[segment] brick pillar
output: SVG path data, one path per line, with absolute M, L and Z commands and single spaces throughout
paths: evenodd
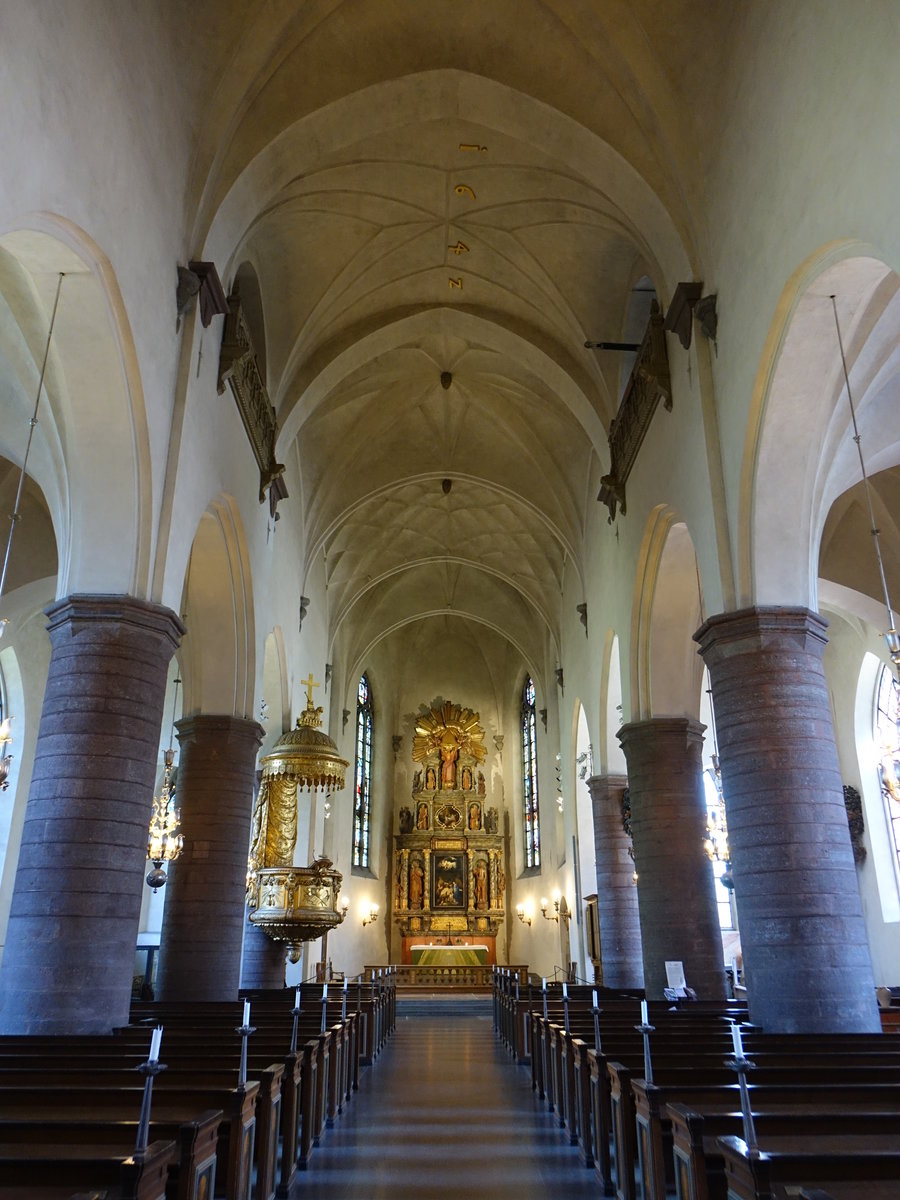
M 244 925 L 243 946 L 240 981 L 241 987 L 259 989 L 265 988 L 274 989 L 284 988 L 285 981 L 286 946 L 276 943 L 261 930 L 246 920 Z
M 162 1000 L 224 1000 L 237 998 L 245 916 L 246 877 L 255 779 L 255 759 L 265 731 L 257 722 L 223 715 L 196 715 L 177 722 L 180 749 L 176 801 L 182 813 L 183 854 L 170 868 L 161 939 L 157 997 Z
M 726 997 L 723 953 L 712 869 L 703 847 L 706 825 L 706 806 L 702 780 L 701 759 L 703 725 L 687 718 L 662 717 L 624 725 L 618 733 L 628 764 L 635 866 L 638 873 L 638 893 L 645 987 L 649 998 L 661 998 L 666 985 L 665 960 L 681 960 L 687 983 L 703 999 L 718 999 Z
M 622 823 L 622 795 L 628 783 L 627 777 L 618 775 L 591 776 L 586 780 L 592 802 L 597 880 L 597 903 L 601 937 L 601 956 L 604 986 L 616 988 L 639 988 L 643 986 L 643 972 L 637 888 L 633 880 L 634 863 L 629 853 L 630 842 Z
M 127 1023 L 146 860 L 147 839 L 169 662 L 185 629 L 174 613 L 166 608 L 124 596 L 74 595 L 47 608 L 51 654 L 0 978 L 0 1032 L 22 1034 L 96 1033 Z
M 777 1032 L 847 1032 L 880 1030 L 872 970 L 846 816 L 828 692 L 822 663 L 826 621 L 805 608 L 751 608 L 710 618 L 695 635 L 711 678 L 743 956 L 753 1021 Z

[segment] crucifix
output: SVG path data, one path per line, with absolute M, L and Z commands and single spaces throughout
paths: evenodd
M 313 671 L 311 671 L 308 679 L 300 680 L 301 685 L 305 687 L 307 691 L 307 706 L 312 709 L 313 705 L 313 700 L 312 689 L 321 685 L 314 679 Z

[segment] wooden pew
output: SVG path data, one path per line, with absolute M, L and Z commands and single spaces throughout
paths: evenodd
M 44 1160 L 63 1147 L 75 1145 L 80 1147 L 122 1145 L 130 1158 L 135 1143 L 138 1127 L 138 1120 L 98 1120 L 89 1116 L 75 1115 L 69 1120 L 0 1116 L 0 1173 L 8 1160 L 25 1147 L 40 1153 Z M 211 1198 L 214 1194 L 218 1126 L 222 1116 L 221 1110 L 208 1110 L 193 1121 L 177 1123 L 151 1119 L 150 1134 L 153 1143 L 173 1142 L 178 1153 L 168 1163 L 168 1192 L 178 1200 L 194 1200 L 202 1191 Z
M 678 1178 L 681 1200 L 724 1200 L 726 1193 L 724 1161 L 716 1141 L 721 1136 L 740 1136 L 743 1128 L 741 1112 L 711 1112 L 701 1115 L 676 1102 L 665 1105 L 672 1128 L 674 1174 Z M 848 1133 L 888 1135 L 896 1132 L 900 1123 L 900 1096 L 893 1109 L 873 1111 L 867 1107 L 856 1111 L 843 1104 L 832 1110 L 811 1102 L 804 1110 L 778 1108 L 773 1110 L 762 1107 L 759 1101 L 755 1102 L 754 1122 L 758 1138 L 764 1142 L 785 1134 L 795 1137 L 823 1137 Z M 644 1175 L 649 1195 L 659 1194 L 650 1176 Z
M 847 1134 L 824 1137 L 777 1138 L 762 1146 L 758 1153 L 752 1155 L 743 1139 L 731 1136 L 719 1138 L 719 1144 L 725 1164 L 725 1173 L 728 1196 L 734 1200 L 786 1200 L 787 1196 L 795 1197 L 799 1188 L 826 1188 L 835 1200 L 895 1200 L 900 1193 L 900 1147 L 897 1136 Z
M 156 1141 L 138 1156 L 113 1146 L 69 1144 L 56 1147 L 24 1145 L 16 1152 L 11 1150 L 0 1159 L 0 1200 L 22 1200 L 26 1197 L 47 1198 L 53 1195 L 68 1196 L 86 1188 L 105 1196 L 107 1188 L 114 1188 L 117 1200 L 165 1200 L 168 1167 L 178 1154 L 173 1141 Z

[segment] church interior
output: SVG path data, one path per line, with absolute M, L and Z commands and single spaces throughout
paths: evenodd
M 879 1037 L 900 997 L 900 374 L 900 225 L 897 220 L 900 11 L 890 0 L 666 0 L 134 0 L 3 0 L 0 53 L 0 537 L 0 1074 L 9 1039 L 103 1038 L 132 1019 L 229 1004 L 297 989 L 328 987 L 389 996 L 493 992 L 493 1020 L 531 995 L 593 1007 L 645 1000 L 661 1028 L 671 1000 L 717 1021 L 736 1004 L 749 1028 L 784 1037 Z M 900 1194 L 897 1182 L 868 1186 L 867 1200 Z M 256 1195 L 277 1182 L 255 1166 Z

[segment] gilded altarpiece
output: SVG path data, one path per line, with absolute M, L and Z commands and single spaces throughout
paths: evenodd
M 505 917 L 504 840 L 496 807 L 491 805 L 483 766 L 486 755 L 483 730 L 477 713 L 449 701 L 417 719 L 412 755 L 415 766 L 410 804 L 401 807 L 395 845 L 393 914 L 404 940 L 428 935 L 438 942 L 473 937 L 491 947 Z

